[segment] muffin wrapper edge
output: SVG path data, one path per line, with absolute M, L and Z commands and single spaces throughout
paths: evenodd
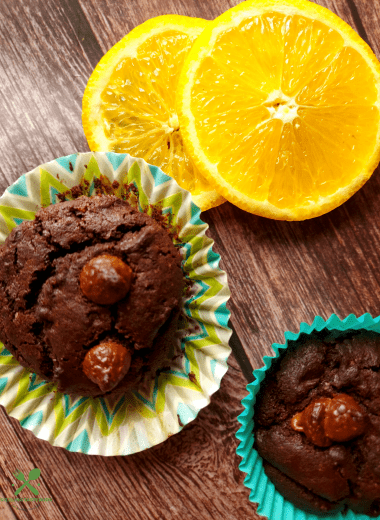
M 179 236 L 185 276 L 193 281 L 192 291 L 183 298 L 183 312 L 189 319 L 178 338 L 175 353 L 177 357 L 152 379 L 118 398 L 73 397 L 58 392 L 53 384 L 45 381 L 22 367 L 0 343 L 0 404 L 4 406 L 8 414 L 20 421 L 21 426 L 30 430 L 38 437 L 70 451 L 101 455 L 126 455 L 138 452 L 162 442 L 179 431 L 197 416 L 198 412 L 209 403 L 211 395 L 219 388 L 221 380 L 227 369 L 227 360 L 231 350 L 228 344 L 231 334 L 228 324 L 230 313 L 225 305 L 230 295 L 225 272 L 219 268 L 220 256 L 212 251 L 213 242 L 205 233 L 208 227 L 200 218 L 200 209 L 192 202 L 190 193 L 179 187 L 175 180 L 166 175 L 158 168 L 125 154 L 91 152 L 77 153 L 48 162 L 21 176 L 0 198 L 0 244 L 4 242 L 11 230 L 25 220 L 32 220 L 36 211 L 57 201 L 56 195 L 77 186 L 84 178 L 89 184 L 89 196 L 95 192 L 94 180 L 102 175 L 112 181 L 116 180 L 122 185 L 134 184 L 138 191 L 136 202 L 140 210 L 149 212 L 153 207 L 160 207 L 165 215 L 171 213 L 172 223 Z
M 265 377 L 267 371 L 271 366 L 274 359 L 278 358 L 283 350 L 287 348 L 289 340 L 296 341 L 302 333 L 308 334 L 324 329 L 341 331 L 358 330 L 374 331 L 380 333 L 380 317 L 373 318 L 368 312 L 359 317 L 351 314 L 342 320 L 334 313 L 326 320 L 317 315 L 311 325 L 301 322 L 299 333 L 285 331 L 285 344 L 271 344 L 275 356 L 263 356 L 264 366 L 253 371 L 254 381 L 247 385 L 248 394 L 242 401 L 245 410 L 238 416 L 238 422 L 242 425 L 236 434 L 239 443 L 236 452 L 242 459 L 239 465 L 239 469 L 246 474 L 244 481 L 245 486 L 250 490 L 249 500 L 257 505 L 257 513 L 271 520 L 321 520 L 321 518 L 329 520 L 374 520 L 374 518 L 348 510 L 346 514 L 341 513 L 316 515 L 303 511 L 284 498 L 276 489 L 264 472 L 262 459 L 253 446 L 254 440 L 253 430 L 254 426 L 254 407 L 261 383 Z

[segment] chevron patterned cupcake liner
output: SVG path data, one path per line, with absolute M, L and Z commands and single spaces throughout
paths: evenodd
M 226 275 L 219 267 L 220 256 L 212 251 L 213 241 L 204 234 L 208 227 L 200 218 L 200 210 L 191 200 L 191 195 L 158 168 L 125 154 L 107 153 L 78 153 L 60 158 L 40 166 L 20 177 L 0 198 L 0 244 L 4 242 L 11 230 L 25 220 L 31 220 L 40 208 L 57 202 L 57 195 L 85 182 L 89 196 L 93 193 L 96 178 L 118 182 L 121 186 L 134 184 L 138 196 L 135 201 L 141 211 L 151 212 L 153 207 L 159 207 L 164 215 L 170 215 L 170 223 L 176 231 L 180 242 L 185 276 L 192 281 L 192 290 L 183 300 L 183 312 L 189 318 L 180 331 L 172 360 L 153 379 L 146 380 L 137 388 L 118 398 L 73 397 L 58 392 L 53 384 L 43 380 L 22 367 L 0 343 L 0 401 L 9 415 L 19 420 L 22 426 L 30 430 L 39 438 L 71 451 L 110 456 L 132 454 L 161 443 L 195 418 L 200 410 L 209 403 L 211 395 L 219 388 L 221 380 L 227 369 L 227 360 L 231 351 L 228 344 L 231 333 L 228 323 L 230 314 L 225 304 L 230 296 Z
M 350 510 L 345 514 L 340 513 L 330 514 L 325 513 L 319 516 L 303 511 L 284 498 L 276 489 L 264 472 L 262 459 L 254 448 L 254 437 L 253 433 L 254 423 L 254 407 L 261 383 L 264 379 L 267 371 L 271 366 L 274 360 L 280 356 L 282 351 L 288 347 L 288 341 L 296 341 L 302 333 L 310 334 L 315 331 L 320 331 L 324 329 L 341 332 L 352 330 L 364 330 L 380 333 L 380 317 L 373 318 L 367 313 L 357 318 L 353 313 L 341 320 L 334 313 L 326 321 L 318 315 L 310 326 L 302 321 L 299 333 L 285 332 L 285 344 L 271 344 L 275 353 L 274 357 L 264 356 L 264 366 L 252 372 L 256 380 L 247 385 L 248 394 L 242 401 L 244 410 L 237 419 L 242 426 L 235 435 L 240 442 L 237 448 L 237 453 L 242 459 L 239 468 L 246 476 L 243 483 L 250 491 L 249 500 L 257 505 L 257 513 L 271 520 L 320 520 L 322 515 L 325 520 L 377 520 L 372 517 L 361 514 L 357 514 Z M 380 520 L 380 516 L 375 518 Z

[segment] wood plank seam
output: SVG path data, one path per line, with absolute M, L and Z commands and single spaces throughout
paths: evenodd
M 80 4 L 77 0 L 61 0 L 61 3 L 64 9 L 64 12 L 73 30 L 77 36 L 79 42 L 90 64 L 94 69 L 104 53 Z
M 372 48 L 369 42 L 369 39 L 366 31 L 360 16 L 359 13 L 358 9 L 355 3 L 355 0 L 347 0 L 347 4 L 351 12 L 353 19 L 354 19 L 357 30 L 357 31 L 363 40 Z
M 230 341 L 230 346 L 235 357 L 242 371 L 244 376 L 249 383 L 254 380 L 253 373 L 253 368 L 248 358 L 241 342 L 236 332 L 236 331 L 231 322 L 230 321 L 230 326 L 233 332 Z

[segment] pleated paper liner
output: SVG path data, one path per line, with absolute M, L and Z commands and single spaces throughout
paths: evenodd
M 327 321 L 317 315 L 311 326 L 301 322 L 299 333 L 285 332 L 285 344 L 272 344 L 272 348 L 276 354 L 272 357 L 267 356 L 263 358 L 264 366 L 252 372 L 256 380 L 247 385 L 248 394 L 242 401 L 244 408 L 238 419 L 241 426 L 236 435 L 240 442 L 237 449 L 237 453 L 242 459 L 239 467 L 242 472 L 246 473 L 244 484 L 250 490 L 249 501 L 258 504 L 257 513 L 271 520 L 321 520 L 322 516 L 326 520 L 374 520 L 374 518 L 348 510 L 345 514 L 340 513 L 315 515 L 304 511 L 298 508 L 280 494 L 266 475 L 263 468 L 262 459 L 253 447 L 254 439 L 253 431 L 254 425 L 254 407 L 261 383 L 265 377 L 267 370 L 271 367 L 273 360 L 279 357 L 282 351 L 288 347 L 288 341 L 295 341 L 299 339 L 300 334 L 308 334 L 325 329 L 339 333 L 354 330 L 362 330 L 380 333 L 380 317 L 373 318 L 367 313 L 357 318 L 353 313 L 341 321 L 334 313 Z
M 220 256 L 212 251 L 213 241 L 204 234 L 208 227 L 200 218 L 200 210 L 191 200 L 191 195 L 158 168 L 125 154 L 105 153 L 77 153 L 44 164 L 25 174 L 6 190 L 0 200 L 0 243 L 4 242 L 11 230 L 25 220 L 31 220 L 39 209 L 57 202 L 57 195 L 82 183 L 90 197 L 96 190 L 96 179 L 102 177 L 102 184 L 118 181 L 121 191 L 132 188 L 131 202 L 149 214 L 155 208 L 159 208 L 168 218 L 180 241 L 185 276 L 193 281 L 191 292 L 183 300 L 183 312 L 188 317 L 179 333 L 173 357 L 155 379 L 146 380 L 135 390 L 128 392 L 120 398 L 107 398 L 73 397 L 57 392 L 54 385 L 23 369 L 3 346 L 0 355 L 0 401 L 9 415 L 19 420 L 22 426 L 30 430 L 39 438 L 71 451 L 102 455 L 126 455 L 141 451 L 164 441 L 194 419 L 200 410 L 209 403 L 211 395 L 219 388 L 221 379 L 227 370 L 227 361 L 230 351 L 228 344 L 231 333 L 228 324 L 230 314 L 226 306 L 230 294 L 225 273 L 219 267 Z

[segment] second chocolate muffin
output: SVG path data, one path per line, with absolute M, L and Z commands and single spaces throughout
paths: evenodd
M 254 412 L 255 430 L 255 447 L 263 459 L 265 472 L 281 494 L 298 507 L 312 513 L 343 511 L 349 508 L 358 513 L 376 516 L 380 514 L 380 334 L 353 332 L 342 337 L 333 337 L 330 332 L 325 331 L 312 336 L 301 335 L 297 342 L 289 342 L 289 347 L 272 365 L 260 387 Z
M 146 372 L 156 370 L 174 343 L 184 283 L 180 256 L 167 232 L 155 220 L 114 196 L 86 197 L 53 205 L 39 211 L 33 221 L 23 223 L 13 230 L 0 250 L 0 339 L 21 364 L 42 377 L 57 384 L 58 390 L 67 393 L 91 396 L 120 393 L 137 384 Z

